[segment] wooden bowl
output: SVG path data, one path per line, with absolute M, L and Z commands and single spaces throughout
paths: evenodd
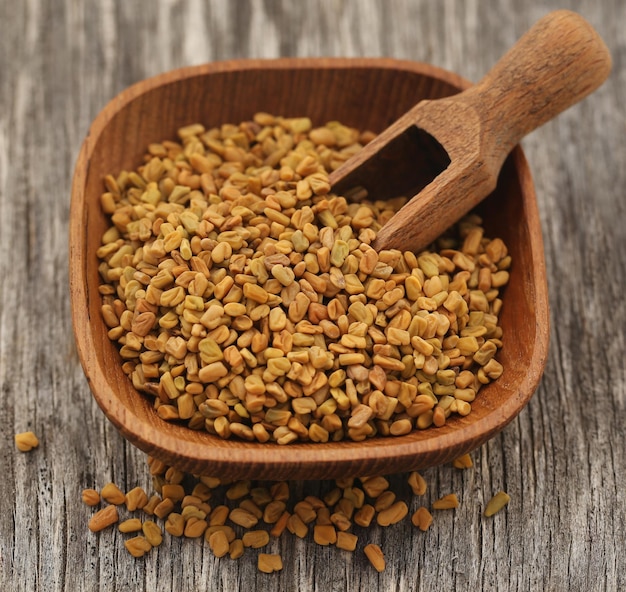
M 286 116 L 309 116 L 317 126 L 333 119 L 363 129 L 380 132 L 420 100 L 449 96 L 470 85 L 457 75 L 426 64 L 385 59 L 282 59 L 229 61 L 176 70 L 135 84 L 113 99 L 94 120 L 80 152 L 74 173 L 70 219 L 70 284 L 73 325 L 79 357 L 96 401 L 109 419 L 131 443 L 164 462 L 191 473 L 219 476 L 226 479 L 318 479 L 403 472 L 448 462 L 478 447 L 505 427 L 527 403 L 538 386 L 546 362 L 548 342 L 548 305 L 543 246 L 534 188 L 527 162 L 520 147 L 515 148 L 505 163 L 496 191 L 480 207 L 488 237 L 500 237 L 508 244 L 513 263 L 501 317 L 505 341 L 498 358 L 506 368 L 503 376 L 480 391 L 468 416 L 450 418 L 444 427 L 427 429 L 399 437 L 377 437 L 361 442 L 273 444 L 226 440 L 159 419 L 149 398 L 135 390 L 122 370 L 117 346 L 109 340 L 101 314 L 96 252 L 108 223 L 99 206 L 104 175 L 137 168 L 149 143 L 175 138 L 178 127 L 200 121 L 208 127 L 228 122 L 237 123 L 260 111 Z

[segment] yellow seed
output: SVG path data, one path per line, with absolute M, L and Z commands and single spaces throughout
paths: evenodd
M 255 530 L 253 531 L 249 531 L 245 533 L 242 538 L 243 545 L 246 547 L 257 548 L 263 547 L 269 543 L 269 533 L 264 530 Z
M 119 523 L 118 528 L 120 532 L 125 533 L 136 532 L 142 530 L 142 524 L 140 519 L 136 518 L 131 518 Z
M 140 487 L 136 487 L 127 493 L 125 497 L 126 506 L 129 511 L 134 511 L 138 509 L 142 509 L 148 502 L 148 497 L 144 490 Z
M 281 571 L 283 567 L 282 559 L 280 555 L 276 554 L 268 554 L 260 553 L 258 557 L 258 563 L 257 563 L 259 571 L 266 573 L 272 573 L 277 571 Z
M 39 441 L 36 435 L 31 431 L 15 434 L 15 444 L 19 451 L 26 452 L 30 451 L 35 448 L 39 446 Z
M 364 527 L 368 527 L 374 517 L 375 513 L 375 509 L 372 505 L 368 504 L 364 504 L 354 515 L 354 522 L 360 526 Z
M 98 492 L 93 489 L 86 489 L 82 491 L 82 499 L 85 504 L 89 506 L 97 506 L 100 502 L 100 496 Z
M 432 508 L 436 510 L 440 510 L 453 509 L 458 507 L 459 503 L 456 494 L 449 494 L 433 502 Z
M 509 503 L 510 497 L 505 491 L 500 491 L 492 497 L 488 503 L 484 512 L 485 516 L 489 517 L 500 511 L 502 509 Z
M 351 533 L 345 532 L 338 532 L 337 537 L 336 546 L 341 549 L 348 551 L 355 551 L 358 540 L 357 535 Z
M 102 488 L 101 493 L 101 497 L 106 501 L 111 504 L 120 505 L 126 502 L 126 497 L 124 493 L 113 483 L 108 483 Z
M 452 464 L 455 468 L 464 469 L 470 468 L 473 466 L 473 462 L 469 453 L 461 456 L 454 460 Z
M 214 555 L 219 558 L 225 556 L 229 552 L 230 548 L 230 544 L 226 535 L 223 530 L 217 530 L 210 535 L 208 542 L 211 549 Z
M 185 527 L 185 520 L 181 514 L 172 512 L 167 517 L 164 527 L 167 532 L 172 536 L 179 537 L 183 535 Z
M 186 521 L 183 533 L 185 537 L 190 538 L 198 538 L 202 536 L 208 527 L 207 521 L 197 516 L 189 516 Z
M 97 532 L 119 521 L 119 516 L 116 505 L 109 505 L 94 514 L 89 521 L 88 528 L 93 532 Z
M 415 471 L 410 473 L 408 480 L 408 483 L 412 490 L 414 495 L 425 495 L 427 488 L 427 484 L 425 480 L 421 474 Z
M 124 543 L 125 547 L 130 554 L 134 557 L 138 558 L 142 557 L 151 550 L 152 546 L 144 536 L 140 535 L 127 540 Z
M 158 518 L 164 519 L 173 511 L 174 507 L 174 503 L 170 498 L 164 499 L 155 506 L 154 513 Z
M 412 515 L 411 520 L 414 526 L 418 527 L 420 530 L 425 531 L 431 526 L 433 519 L 428 509 L 422 506 L 416 510 L 416 512 Z
M 336 543 L 337 539 L 337 533 L 333 525 L 314 525 L 314 539 L 316 543 L 320 545 L 325 546 Z
M 299 514 L 293 514 L 288 517 L 286 526 L 289 531 L 300 538 L 306 537 L 308 533 L 308 527 L 298 515 Z
M 145 521 L 142 526 L 142 530 L 145 538 L 150 544 L 153 547 L 159 546 L 162 541 L 162 533 L 161 529 L 155 522 L 151 521 Z
M 231 511 L 229 515 L 229 519 L 234 523 L 245 528 L 251 528 L 255 526 L 258 522 L 258 518 L 251 513 L 243 509 L 239 508 L 236 508 Z
M 379 572 L 385 571 L 386 564 L 384 556 L 380 546 L 370 543 L 364 547 L 365 554 L 373 567 Z
M 404 501 L 398 501 L 386 509 L 380 512 L 377 516 L 377 523 L 381 526 L 387 526 L 398 523 L 400 521 L 408 514 L 408 507 Z

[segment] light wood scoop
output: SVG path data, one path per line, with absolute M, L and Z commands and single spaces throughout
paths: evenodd
M 345 194 L 356 188 L 366 188 L 369 199 L 382 199 L 401 195 L 414 196 L 379 232 L 374 245 L 377 250 L 394 248 L 419 252 L 494 190 L 503 162 L 514 146 L 526 135 L 588 95 L 604 82 L 611 70 L 611 59 L 606 45 L 588 22 L 574 12 L 559 10 L 549 14 L 540 20 L 511 48 L 479 83 L 460 93 L 446 98 L 421 101 L 332 174 L 330 180 L 334 191 Z

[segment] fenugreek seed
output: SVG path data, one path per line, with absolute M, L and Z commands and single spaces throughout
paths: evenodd
M 179 513 L 171 512 L 167 517 L 164 527 L 167 532 L 171 535 L 177 537 L 182 537 L 185 529 L 185 520 L 183 516 Z
M 410 419 L 405 418 L 394 421 L 391 425 L 390 428 L 390 434 L 395 436 L 399 436 L 409 434 L 413 429 L 413 423 Z
M 123 492 L 113 483 L 108 483 L 102 488 L 101 493 L 101 497 L 106 501 L 111 504 L 118 505 L 125 504 L 126 498 Z
M 165 498 L 161 502 L 157 504 L 154 510 L 154 515 L 159 518 L 164 519 L 173 511 L 174 507 L 174 502 L 169 498 Z
M 184 536 L 188 538 L 198 538 L 202 536 L 208 527 L 207 521 L 202 518 L 195 516 L 189 516 L 186 521 L 184 531 Z
M 319 545 L 326 546 L 331 544 L 335 544 L 337 540 L 337 533 L 333 525 L 314 525 L 314 541 Z
M 31 431 L 15 434 L 15 444 L 18 450 L 22 452 L 28 452 L 35 448 L 39 446 L 39 441 L 36 435 Z
M 389 481 L 384 477 L 380 476 L 376 476 L 362 481 L 362 487 L 365 492 L 368 496 L 372 498 L 376 498 L 385 491 L 389 488 Z
M 140 519 L 136 518 L 131 518 L 119 523 L 118 528 L 120 532 L 124 533 L 137 532 L 142 530 L 142 523 Z
M 86 505 L 91 506 L 97 506 L 100 502 L 100 494 L 96 490 L 92 489 L 84 489 L 82 492 L 82 500 Z
M 248 511 L 240 508 L 236 508 L 231 511 L 229 515 L 229 519 L 234 523 L 245 528 L 251 528 L 255 526 L 258 522 L 258 518 Z
M 371 543 L 364 547 L 364 552 L 371 564 L 376 570 L 376 571 L 381 572 L 385 570 L 386 564 L 384 556 L 381 547 L 375 544 Z
M 404 501 L 398 501 L 386 509 L 378 513 L 377 518 L 377 523 L 381 526 L 388 526 L 399 522 L 404 519 L 408 512 L 408 507 Z
M 510 497 L 507 493 L 503 491 L 498 491 L 489 501 L 484 511 L 484 515 L 488 517 L 492 516 L 504 508 L 510 501 Z
M 449 494 L 433 502 L 432 508 L 436 510 L 440 510 L 453 509 L 459 507 L 459 502 L 456 494 Z
M 308 527 L 297 514 L 293 514 L 288 517 L 287 523 L 287 529 L 293 534 L 301 538 L 306 537 L 308 533 Z
M 151 521 L 145 521 L 142 525 L 142 530 L 145 538 L 153 548 L 160 545 L 162 541 L 162 533 L 161 529 L 155 522 Z
M 452 463 L 455 468 L 464 469 L 470 468 L 473 466 L 473 462 L 469 453 L 467 453 L 456 459 Z
M 415 471 L 410 473 L 408 480 L 408 483 L 411 488 L 414 495 L 425 495 L 427 488 L 427 484 L 425 480 L 421 474 Z
M 422 506 L 418 508 L 411 518 L 412 524 L 417 527 L 424 532 L 428 530 L 432 524 L 433 518 L 427 508 Z
M 125 541 L 124 545 L 128 552 L 134 557 L 139 558 L 144 556 L 148 552 L 152 549 L 152 546 L 144 536 L 139 535 Z
M 219 505 L 214 508 L 211 513 L 209 518 L 209 522 L 210 526 L 224 525 L 228 517 L 230 510 L 228 506 L 224 505 Z
M 283 565 L 281 556 L 277 554 L 268 554 L 260 553 L 258 556 L 258 561 L 257 565 L 259 570 L 264 573 L 271 573 L 283 570 Z
M 395 503 L 396 495 L 392 490 L 388 490 L 381 493 L 377 498 L 375 502 L 374 506 L 377 512 L 383 511 L 391 507 Z
M 285 511 L 286 507 L 286 502 L 279 500 L 273 500 L 266 505 L 263 512 L 263 521 L 268 524 L 273 524 L 282 516 Z
M 269 542 L 270 538 L 268 532 L 264 530 L 255 530 L 253 531 L 249 531 L 245 533 L 242 538 L 243 545 L 246 547 L 256 548 L 260 548 L 266 546 Z
M 224 531 L 222 530 L 217 530 L 211 534 L 208 540 L 209 545 L 214 555 L 219 558 L 225 556 L 230 550 L 230 543 Z
M 338 532 L 337 534 L 336 547 L 351 552 L 355 550 L 357 545 L 358 539 L 357 535 L 351 533 L 345 532 Z
M 370 524 L 375 515 L 375 508 L 370 504 L 365 504 L 354 514 L 354 522 L 360 526 L 367 528 Z
M 118 522 L 119 518 L 118 510 L 116 505 L 109 505 L 94 514 L 89 521 L 88 528 L 93 532 L 98 532 Z
M 129 511 L 134 511 L 138 509 L 142 509 L 148 502 L 148 497 L 143 488 L 139 487 L 135 487 L 126 494 L 125 499 L 126 506 Z
M 229 551 L 228 551 L 230 558 L 234 560 L 240 558 L 244 553 L 244 545 L 242 539 L 236 539 L 229 543 Z
M 185 491 L 183 486 L 179 484 L 173 483 L 167 483 L 162 486 L 161 494 L 164 499 L 167 498 L 171 500 L 175 503 L 181 501 L 185 496 Z

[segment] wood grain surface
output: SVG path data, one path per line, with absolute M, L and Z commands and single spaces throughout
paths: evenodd
M 327 0 L 300 3 L 289 0 L 139 0 L 26 0 L 0 3 L 0 441 L 0 591 L 208 590 L 423 591 L 432 590 L 611 591 L 626 590 L 626 454 L 626 376 L 624 363 L 626 236 L 624 189 L 626 185 L 626 4 L 621 0 L 529 0 L 441 0 Z M 216 559 L 204 542 L 167 537 L 161 546 L 139 561 L 128 555 L 115 528 L 93 535 L 86 526 L 93 511 L 81 503 L 81 490 L 114 481 L 127 490 L 138 485 L 151 489 L 144 455 L 125 442 L 103 415 L 90 394 L 76 354 L 70 322 L 67 237 L 71 178 L 78 151 L 91 121 L 110 99 L 133 82 L 175 67 L 231 58 L 290 56 L 385 56 L 430 62 L 476 81 L 541 16 L 560 7 L 577 11 L 591 22 L 610 48 L 615 66 L 608 82 L 594 94 L 523 140 L 535 181 L 544 236 L 551 305 L 551 343 L 548 364 L 541 386 L 525 411 L 499 435 L 473 454 L 474 468 L 462 472 L 447 465 L 423 472 L 430 488 L 422 500 L 410 500 L 411 509 L 454 491 L 462 502 L 457 510 L 437 513 L 432 528 L 423 534 L 407 520 L 393 527 L 362 530 L 355 554 L 288 536 L 270 543 L 268 550 L 283 555 L 284 570 L 271 576 L 257 572 L 255 552 L 248 550 L 241 560 Z M 481 515 L 487 500 L 501 488 L 512 496 L 507 509 L 489 520 Z M 362 548 L 367 542 L 381 544 L 388 568 L 379 574 L 369 565 Z M 13 434 L 33 429 L 42 443 L 29 454 L 16 451 Z M 323 492 L 328 483 L 292 483 L 293 492 Z M 392 477 L 397 490 L 403 491 L 404 476 Z

